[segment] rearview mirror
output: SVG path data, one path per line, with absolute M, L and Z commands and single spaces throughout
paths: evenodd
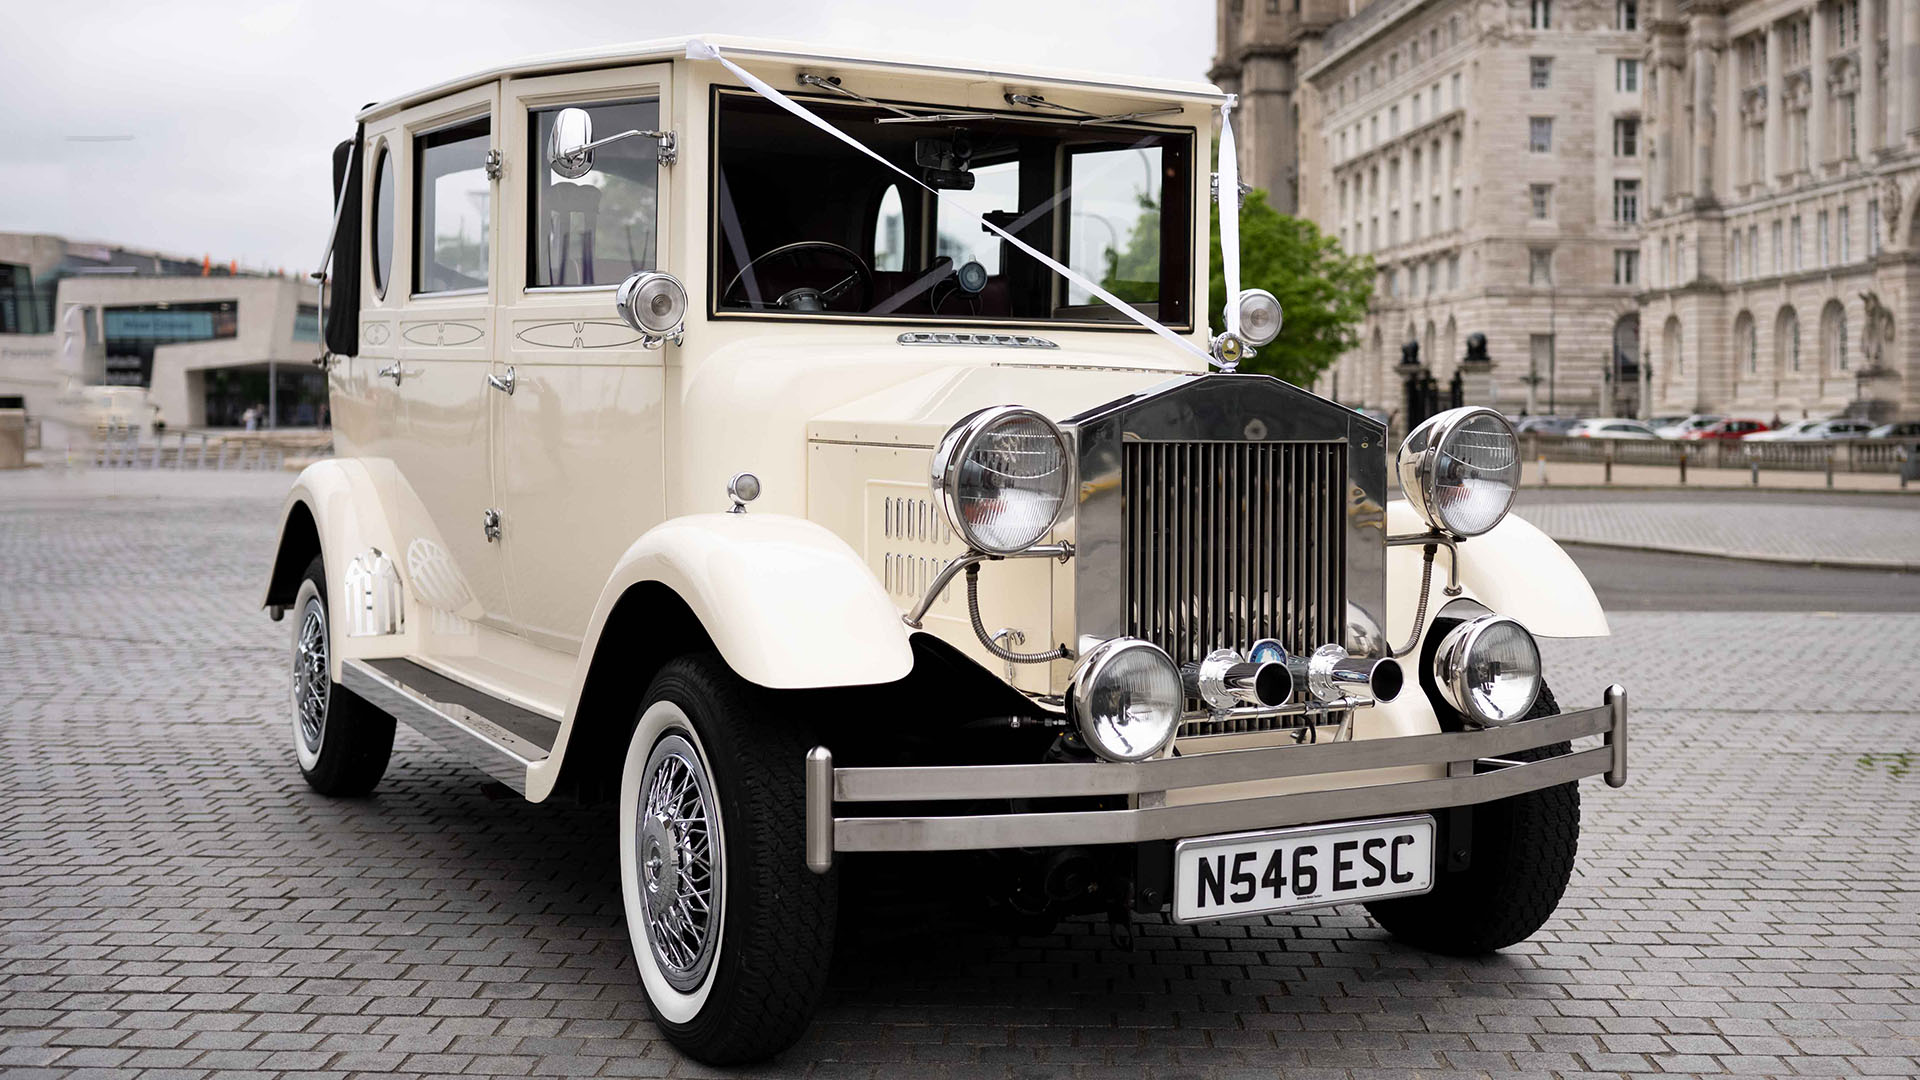
M 586 110 L 578 108 L 564 108 L 557 115 L 548 141 L 546 162 L 552 171 L 568 180 L 577 180 L 593 170 L 593 137 L 591 116 Z

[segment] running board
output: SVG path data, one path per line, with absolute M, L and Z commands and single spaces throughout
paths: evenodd
M 560 726 L 557 722 L 472 688 L 404 659 L 350 660 L 343 660 L 342 686 L 389 715 L 464 758 L 524 796 L 527 768 L 549 756 Z

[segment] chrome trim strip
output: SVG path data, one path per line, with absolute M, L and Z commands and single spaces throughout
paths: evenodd
M 1612 684 L 1605 693 L 1607 706 L 1612 714 L 1612 725 L 1605 738 L 1605 743 L 1611 752 L 1611 764 L 1606 776 L 1607 785 L 1616 788 L 1624 786 L 1627 781 L 1627 692 L 1620 684 Z
M 982 849 L 1128 843 L 1404 813 L 1482 803 L 1569 782 L 1607 771 L 1613 751 L 1603 746 L 1567 755 L 1471 775 L 1229 801 L 1105 811 L 995 814 L 978 816 L 835 818 L 835 851 L 978 850 Z
M 834 844 L 834 830 L 832 813 L 834 765 L 831 750 L 817 745 L 808 753 L 805 763 L 805 854 L 807 867 L 816 874 L 823 874 L 831 870 Z
M 530 742 L 460 706 L 437 702 L 360 660 L 343 660 L 342 686 L 451 751 L 462 756 L 521 795 L 526 794 L 526 771 L 534 762 L 546 759 L 548 753 Z
M 833 799 L 842 802 L 870 802 L 1036 798 L 1126 795 L 1260 780 L 1500 757 L 1554 743 L 1608 732 L 1615 723 L 1613 707 L 1607 705 L 1494 728 L 1369 740 L 1222 751 L 1128 763 L 1051 764 L 837 768 L 833 774 Z
M 896 338 L 898 344 L 908 346 L 937 345 L 990 346 L 1039 349 L 1059 349 L 1058 344 L 1048 339 L 1033 335 L 1011 334 L 989 334 L 965 332 L 903 332 Z

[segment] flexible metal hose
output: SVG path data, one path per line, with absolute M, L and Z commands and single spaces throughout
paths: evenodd
M 1405 646 L 1392 652 L 1392 657 L 1397 659 L 1410 653 L 1420 641 L 1428 603 L 1433 568 L 1437 545 L 1427 544 L 1424 549 L 1422 582 L 1418 604 L 1413 620 L 1410 638 Z
M 975 563 L 966 568 L 966 583 L 968 607 L 973 629 L 985 648 L 995 656 L 1010 663 L 1040 663 L 1069 658 L 1071 654 L 1069 649 L 1063 645 L 1049 651 L 1037 653 L 1022 653 L 1007 649 L 996 642 L 986 629 L 980 613 L 977 585 L 979 564 Z

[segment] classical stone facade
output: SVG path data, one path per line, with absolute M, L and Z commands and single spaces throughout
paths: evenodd
M 1359 348 L 1324 376 L 1317 389 L 1346 403 L 1398 414 L 1404 409 L 1405 346 L 1416 343 L 1419 366 L 1444 387 L 1459 368 L 1468 334 L 1485 334 L 1491 366 L 1463 371 L 1465 399 L 1515 411 L 1604 412 L 1635 407 L 1640 242 L 1637 219 L 1643 206 L 1640 69 L 1644 44 L 1636 5 L 1607 0 L 1376 0 L 1290 15 L 1291 0 L 1241 7 L 1227 0 L 1222 10 L 1222 55 L 1213 75 L 1250 98 L 1242 125 L 1266 128 L 1265 101 L 1251 92 L 1254 72 L 1276 42 L 1287 43 L 1295 79 L 1288 112 L 1299 119 L 1297 211 L 1340 238 L 1347 251 L 1374 255 L 1381 275 Z M 1287 177 L 1265 153 L 1245 156 L 1252 183 L 1270 188 Z
M 1920 195 L 1920 3 L 1908 0 L 1753 0 L 1718 3 L 1657 0 L 1649 12 L 1647 101 L 1650 199 L 1643 253 L 1647 288 L 1641 298 L 1656 409 L 1665 413 L 1707 410 L 1782 419 L 1850 413 L 1876 420 L 1920 416 L 1920 235 L 1913 222 Z

